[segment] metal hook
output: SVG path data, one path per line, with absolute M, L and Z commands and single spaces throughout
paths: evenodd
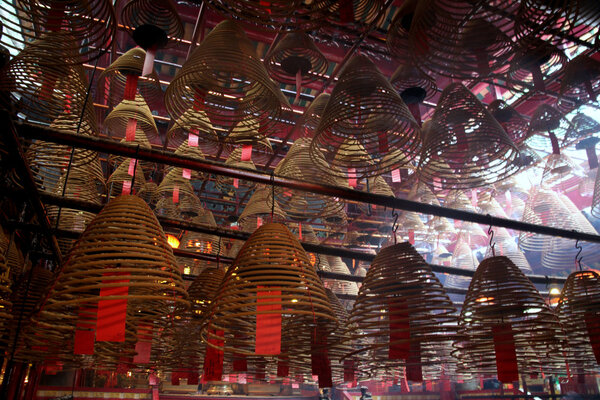
M 489 241 L 489 245 L 492 251 L 492 256 L 494 257 L 496 256 L 495 251 L 495 242 L 493 241 L 494 237 L 494 230 L 493 230 L 491 221 L 492 219 L 491 215 L 489 215 L 490 221 L 489 229 L 488 230 L 488 234 L 490 237 Z
M 581 245 L 579 243 L 579 239 L 577 239 L 575 244 L 575 248 L 579 250 L 578 251 L 575 257 L 576 264 L 579 268 L 580 271 L 582 271 L 582 269 L 581 262 L 583 257 L 581 254 L 583 249 Z
M 398 228 L 398 221 L 399 215 L 394 208 L 392 212 L 392 217 L 393 215 L 394 219 L 392 226 L 392 230 L 394 239 L 394 244 L 397 244 L 397 237 L 396 233 Z

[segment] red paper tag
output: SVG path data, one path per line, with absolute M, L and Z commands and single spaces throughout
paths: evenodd
M 233 186 L 237 189 L 239 186 L 239 182 L 238 178 L 233 178 Z
M 346 359 L 348 360 L 344 360 L 344 382 L 353 382 L 355 379 L 355 368 L 354 364 L 355 364 L 354 360 L 350 360 Z
M 422 123 L 422 119 L 420 109 L 420 104 L 418 103 L 411 103 L 407 105 L 409 109 L 409 110 L 415 119 L 417 123 L 418 123 L 420 127 Z
M 182 173 L 182 177 L 185 179 L 191 179 L 191 170 L 186 168 L 183 168 Z
M 279 358 L 277 366 L 277 377 L 288 377 L 289 375 L 289 364 L 288 357 L 286 356 L 282 356 L 284 357 Z
M 311 336 L 311 369 L 313 374 L 318 376 L 319 388 L 332 387 L 332 378 L 330 361 L 328 356 L 327 339 L 327 332 L 320 326 L 318 326 Z
M 534 88 L 538 91 L 544 92 L 545 90 L 544 76 L 539 65 L 535 65 L 531 70 L 533 83 L 534 84 Z
M 159 389 L 156 387 L 155 386 L 152 390 L 152 400 L 160 400 L 159 397 Z
M 74 340 L 74 354 L 83 355 L 94 355 L 94 347 L 95 331 L 83 330 L 76 330 Z
M 414 230 L 409 230 L 408 233 L 408 240 L 410 244 L 414 245 L 415 243 L 415 234 Z
M 133 74 L 127 74 L 126 83 L 124 93 L 124 100 L 134 100 L 136 95 L 138 79 L 138 76 Z
M 299 240 L 301 241 L 303 239 L 302 236 L 302 226 L 300 222 L 299 225 Z
M 549 133 L 549 137 L 551 142 L 552 150 L 553 154 L 557 154 L 556 155 L 560 154 L 560 149 L 557 137 L 556 136 L 553 132 L 550 131 Z
M 281 351 L 281 324 L 282 320 L 281 313 L 281 290 L 259 290 L 267 288 L 262 287 L 258 287 L 257 298 L 257 305 L 255 349 L 255 354 L 266 355 L 278 355 Z M 270 302 L 275 302 L 278 304 L 265 304 Z M 273 311 L 276 313 L 268 313 Z
M 131 190 L 131 183 L 133 183 L 129 180 L 125 180 L 127 181 L 123 181 L 123 185 L 121 194 L 124 195 L 129 195 Z
M 78 354 L 93 355 L 94 353 L 95 327 L 96 329 L 97 309 L 95 305 L 93 306 L 81 306 L 78 315 L 74 340 L 74 354 Z
M 138 340 L 136 344 L 135 350 L 137 354 L 134 356 L 133 361 L 134 363 L 145 364 L 149 363 L 151 354 L 153 334 L 153 325 L 145 323 L 140 323 L 138 326 L 137 336 Z
M 159 381 L 158 382 L 158 377 L 154 374 L 153 373 L 149 375 L 149 385 L 158 385 Z
M 133 118 L 129 118 L 127 124 L 125 138 L 126 136 L 126 141 L 131 142 L 135 141 L 135 137 L 137 126 L 137 120 Z
M 257 227 L 258 229 L 261 225 L 262 227 L 263 221 L 264 220 L 260 217 L 257 217 Z
M 407 380 L 416 382 L 420 382 L 423 380 L 421 363 L 420 344 L 419 340 L 413 339 L 410 343 L 409 357 L 406 362 L 406 376 Z
M 155 48 L 149 48 L 146 52 L 146 54 L 142 71 L 142 76 L 145 76 L 151 73 L 153 70 L 154 63 L 156 50 Z
M 136 159 L 130 159 L 129 165 L 128 168 L 128 175 L 130 176 L 134 176 L 136 167 Z
M 357 186 L 356 169 L 354 168 L 348 168 L 348 183 L 350 187 L 354 188 L 358 187 Z
M 177 185 L 175 185 L 173 189 L 173 203 L 175 203 L 175 204 L 179 203 L 179 186 Z
M 498 377 L 499 380 L 504 383 L 508 383 L 516 381 L 519 379 L 518 372 L 518 368 L 515 344 L 512 328 L 510 323 L 504 323 L 492 327 L 492 332 L 495 352 Z
M 215 348 L 208 344 L 212 344 L 218 347 L 222 348 L 224 344 L 223 340 L 217 338 L 209 337 L 206 349 L 203 370 L 202 382 L 205 383 L 209 381 L 220 381 L 222 377 L 223 367 L 223 350 Z M 225 331 L 213 331 L 218 337 L 223 337 Z
M 252 145 L 243 145 L 242 148 L 241 157 L 241 161 L 249 161 L 251 160 L 252 150 Z
M 477 191 L 474 189 L 472 189 L 471 192 L 471 202 L 474 208 L 478 206 L 478 202 Z
M 193 132 L 189 133 L 188 140 L 188 145 L 191 147 L 198 147 L 198 138 L 197 131 L 191 131 Z
M 400 171 L 399 169 L 395 169 L 391 171 L 392 181 L 392 182 L 396 183 L 400 183 L 401 181 L 401 176 Z
M 127 298 L 121 299 L 100 300 L 98 303 L 98 313 L 96 341 L 125 342 L 125 332 L 127 309 Z M 128 279 L 119 279 L 118 277 L 122 275 L 129 275 L 126 273 L 104 273 L 103 284 L 123 283 L 123 286 L 111 287 L 102 287 L 100 290 L 100 297 L 124 296 L 128 295 Z
M 389 336 L 390 340 L 389 347 L 388 358 L 392 360 L 402 359 L 405 360 L 410 356 L 410 332 L 409 313 L 406 303 L 401 301 L 399 302 L 390 301 L 388 308 L 389 320 Z
M 600 316 L 591 312 L 585 313 L 585 322 L 590 341 L 590 344 L 593 350 L 597 363 L 600 363 Z

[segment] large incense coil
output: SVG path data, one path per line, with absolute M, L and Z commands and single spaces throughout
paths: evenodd
M 277 202 L 277 199 L 273 205 L 273 198 L 270 192 L 272 188 L 264 187 L 258 187 L 253 193 L 238 219 L 238 223 L 242 231 L 247 232 L 253 232 L 257 227 L 257 219 L 261 219 L 265 222 L 271 218 L 271 214 L 277 220 L 285 219 L 286 214 Z
M 97 58 L 108 51 L 116 31 L 117 23 L 111 0 L 68 0 L 66 1 L 39 1 L 15 2 L 3 1 L 0 6 L 3 16 L 2 43 L 10 48 L 13 55 L 34 40 L 44 37 L 52 42 L 56 49 L 78 55 L 69 59 L 56 58 L 47 61 L 59 66 L 67 64 L 81 64 Z
M 462 238 L 457 241 L 453 251 L 450 265 L 454 268 L 470 271 L 476 270 L 477 266 L 477 261 L 469 244 Z M 468 288 L 471 278 L 469 277 L 455 274 L 447 275 L 444 285 L 446 287 L 464 289 Z
M 600 123 L 593 118 L 588 116 L 581 112 L 579 112 L 572 117 L 571 122 L 573 126 L 575 136 L 579 139 L 582 139 L 576 144 L 580 145 L 576 147 L 576 149 L 587 148 L 589 143 L 580 143 L 589 137 L 600 133 Z M 596 139 L 591 139 L 589 144 L 595 146 L 597 143 Z
M 406 162 L 415 158 L 420 148 L 420 129 L 414 118 L 396 91 L 370 60 L 363 56 L 354 56 L 343 69 L 324 111 L 311 146 L 311 154 L 320 148 L 325 158 L 334 168 L 326 171 L 345 178 L 349 168 L 354 170 L 357 178 L 379 175 L 400 167 Z M 388 158 L 383 163 L 383 158 L 391 149 L 400 150 L 397 158 Z
M 257 55 L 255 49 L 241 28 L 233 22 L 227 20 L 218 24 L 195 49 L 168 86 L 165 96 L 165 105 L 170 114 L 176 121 L 188 110 L 193 107 L 204 111 L 213 125 L 223 127 L 228 131 L 245 118 L 253 118 L 259 123 L 261 134 L 268 136 L 278 129 L 278 121 L 284 109 L 288 109 L 287 100 L 275 83 L 269 77 L 265 67 Z M 253 127 L 249 126 L 248 134 L 252 135 Z M 223 113 L 224 108 L 232 112 Z
M 564 285 L 556 310 L 559 319 L 564 328 L 568 342 L 567 357 L 571 370 L 580 374 L 582 370 L 594 374 L 598 369 L 598 361 L 595 356 L 594 349 L 591 340 L 591 330 L 600 310 L 600 275 L 593 270 L 571 272 Z
M 530 190 L 528 199 L 523 214 L 522 221 L 525 222 L 557 227 L 560 223 L 557 218 L 565 217 L 565 210 L 556 193 L 547 189 L 534 187 Z M 521 231 L 518 239 L 519 248 L 524 251 L 540 251 L 546 247 L 550 240 L 550 236 Z M 557 215 L 560 211 L 561 215 Z
M 546 41 L 537 38 L 520 41 L 516 43 L 513 57 L 509 68 L 506 73 L 507 83 L 512 92 L 524 92 L 528 90 L 545 91 L 545 80 L 557 69 L 561 69 L 567 64 L 568 60 L 564 53 L 557 47 Z
M 455 221 L 454 224 L 455 228 L 460 234 L 465 235 L 469 243 L 473 245 L 485 246 L 488 242 L 488 238 L 486 233 L 479 224 L 463 221 Z M 444 207 L 470 212 L 477 212 L 470 200 L 463 191 L 455 190 L 448 193 L 444 201 Z
M 193 136 L 196 136 L 198 140 L 198 146 L 204 153 L 209 154 L 216 153 L 219 147 L 219 137 L 207 116 L 203 111 L 195 109 L 192 107 L 187 110 L 176 120 L 167 133 L 167 137 L 171 145 L 178 146 L 185 141 L 189 143 Z
M 125 3 L 120 12 L 120 21 L 132 34 L 134 39 L 140 46 L 145 48 L 166 46 L 168 39 L 178 40 L 183 38 L 184 32 L 184 28 L 175 4 L 172 0 L 121 0 L 121 3 Z M 149 37 L 155 40 L 159 38 L 153 36 L 158 34 L 157 29 L 161 31 L 160 40 L 152 42 L 148 42 Z
M 127 281 L 128 293 L 124 296 L 127 301 L 127 321 L 134 333 L 136 323 L 150 323 L 157 329 L 166 325 L 173 305 L 189 306 L 182 278 L 178 271 L 173 254 L 161 227 L 152 211 L 141 199 L 135 196 L 121 196 L 110 201 L 89 225 L 71 252 L 42 310 L 35 319 L 38 326 L 46 328 L 38 332 L 48 339 L 48 348 L 68 357 L 73 357 L 73 337 L 77 321 L 78 306 L 90 306 L 102 300 L 119 299 L 120 295 L 102 295 L 102 289 L 118 286 L 102 277 L 113 275 Z M 128 350 L 125 345 L 104 343 L 101 347 Z M 130 328 L 126 327 L 126 346 L 132 338 Z M 101 354 L 103 349 L 97 348 L 97 354 Z M 47 327 L 53 327 L 49 333 Z
M 222 175 L 216 177 L 216 187 L 223 192 L 228 193 L 233 193 L 237 191 L 242 192 L 248 191 L 256 187 L 256 183 L 251 181 L 242 180 Z M 235 148 L 229 155 L 225 162 L 225 165 L 236 168 L 241 168 L 253 170 L 257 169 L 252 159 L 243 161 L 241 160 L 242 154 L 242 148 Z
M 461 367 L 473 373 L 496 374 L 496 360 L 492 330 L 496 326 L 510 323 L 518 368 L 518 373 L 523 374 L 546 372 L 552 373 L 562 366 L 560 362 L 564 337 L 561 326 L 556 316 L 526 276 L 507 257 L 498 256 L 482 260 L 471 281 L 459 319 L 459 340 L 455 341 L 456 354 L 462 360 Z
M 138 128 L 144 132 L 148 140 L 152 140 L 158 137 L 158 130 L 151 111 L 143 97 L 137 94 L 135 100 L 124 100 L 120 103 L 108 114 L 104 120 L 104 124 L 117 138 L 125 137 L 130 119 L 137 120 L 136 131 Z
M 466 1 L 431 0 L 418 2 L 413 18 L 409 35 L 409 39 L 415 64 L 426 71 L 431 71 L 437 74 L 461 79 L 484 78 L 505 69 L 512 53 L 512 43 L 508 35 L 509 26 L 499 13 L 490 12 L 487 8 L 482 6 L 483 1 L 470 2 Z M 511 5 L 497 5 L 503 10 Z
M 527 39 L 544 37 L 546 41 L 561 45 L 561 41 L 568 42 L 566 39 L 562 39 L 562 34 L 569 35 L 573 34 L 572 30 L 581 10 L 581 7 L 586 1 L 574 1 L 562 0 L 547 2 L 540 0 L 523 0 L 519 4 L 515 14 L 514 32 L 516 37 Z
M 163 98 L 163 94 L 157 74 L 154 70 L 149 74 L 142 76 L 144 63 L 146 56 L 146 51 L 139 47 L 135 47 L 120 56 L 103 71 L 100 76 L 99 85 L 104 84 L 103 95 L 104 101 L 108 104 L 118 104 L 124 99 L 127 82 L 129 76 L 135 76 L 137 81 L 137 90 L 146 102 L 154 108 L 158 107 L 162 104 Z
M 412 58 L 411 53 L 411 46 L 409 40 L 409 34 L 418 2 L 418 0 L 410 0 L 408 1 L 404 1 L 398 8 L 398 10 L 389 28 L 388 35 L 386 41 L 387 46 L 390 53 L 395 59 L 402 60 L 407 60 Z
M 305 32 L 292 32 L 286 34 L 275 46 L 269 50 L 264 61 L 270 76 L 278 82 L 297 85 L 298 83 L 305 85 L 318 79 L 326 73 L 328 68 L 329 64 L 326 58 L 317 47 Z M 300 79 L 298 82 L 298 75 Z
M 438 350 L 455 335 L 456 310 L 439 281 L 425 261 L 409 243 L 400 243 L 381 249 L 370 266 L 348 321 L 349 335 L 355 340 L 363 340 L 367 343 L 348 355 L 357 354 L 369 351 L 370 359 L 376 363 L 372 368 L 379 368 L 403 365 L 412 367 L 417 365 L 411 358 L 419 355 L 424 377 L 435 375 L 435 364 L 440 362 Z M 395 357 L 389 358 L 390 346 L 406 346 L 407 341 L 414 345 L 408 360 Z M 409 339 L 399 339 L 398 334 L 403 335 L 408 328 Z M 390 330 L 396 335 L 396 339 L 390 339 Z M 393 319 L 399 326 L 391 328 Z M 415 351 L 418 343 L 421 351 Z
M 108 192 L 111 199 L 122 194 L 124 187 L 127 191 L 127 184 L 132 193 L 137 193 L 142 190 L 146 182 L 142 169 L 139 165 L 135 166 L 139 161 L 132 159 L 125 159 L 115 170 L 109 177 L 107 181 Z
M 569 61 L 563 72 L 560 89 L 560 96 L 557 102 L 558 107 L 564 112 L 568 112 L 585 104 L 595 102 L 600 91 L 600 62 L 588 56 L 581 54 Z
M 228 136 L 224 138 L 228 151 L 231 152 L 238 146 L 252 146 L 250 156 L 251 160 L 261 163 L 265 163 L 269 160 L 273 153 L 273 150 L 268 138 L 260 132 L 260 125 L 253 118 L 241 120 L 233 129 Z
M 329 305 L 329 301 L 321 282 L 300 244 L 284 225 L 269 223 L 258 228 L 248 239 L 227 271 L 210 310 L 211 317 L 203 332 L 203 339 L 217 338 L 224 341 L 223 351 L 251 355 L 256 354 L 254 347 L 255 337 L 254 333 L 257 315 L 265 315 L 265 310 L 257 310 L 257 296 L 264 296 L 267 302 L 279 308 L 275 312 L 281 315 L 282 336 L 291 331 L 296 337 L 285 344 L 295 353 L 306 353 L 310 351 L 310 332 L 319 324 L 326 327 L 327 333 L 337 328 L 337 321 Z M 269 288 L 273 288 L 269 295 L 263 293 Z M 219 330 L 223 330 L 224 334 L 215 334 Z M 234 333 L 238 333 L 238 337 L 234 339 Z
M 503 128 L 505 130 L 509 137 L 517 146 L 525 140 L 528 136 L 528 123 L 513 107 L 509 105 L 503 100 L 498 99 L 491 102 L 487 107 L 487 108 L 490 113 Z
M 555 135 L 558 145 L 554 144 L 553 153 L 559 153 L 554 147 L 572 143 L 576 135 L 573 126 L 559 110 L 547 104 L 541 104 L 535 110 L 530 121 L 527 145 L 536 150 L 546 151 L 552 144 L 551 134 Z
M 418 171 L 420 179 L 431 186 L 437 185 L 444 189 L 464 189 L 489 185 L 506 178 L 517 171 L 514 161 L 518 155 L 518 150 L 499 124 L 485 108 L 483 104 L 462 84 L 454 83 L 444 89 L 429 125 L 424 131 L 422 152 Z
M 310 152 L 311 138 L 299 138 L 292 145 L 284 158 L 277 166 L 274 172 L 277 176 L 286 177 L 325 185 L 349 188 L 347 181 L 328 174 L 323 174 L 322 170 L 328 169 L 328 164 L 320 153 L 311 158 Z M 277 186 L 275 190 L 276 201 L 285 209 L 288 216 L 296 220 L 305 220 L 310 218 L 335 216 L 345 205 L 344 201 L 332 197 L 304 191 L 289 189 Z
M 194 318 L 199 326 L 205 324 L 210 316 L 210 308 L 213 300 L 225 275 L 225 271 L 220 268 L 207 268 L 196 277 L 188 289 L 188 294 L 190 299 L 192 318 Z
M 417 122 L 421 124 L 421 116 L 420 105 L 426 100 L 431 100 L 437 93 L 437 85 L 434 79 L 419 69 L 411 61 L 400 65 L 393 74 L 390 81 L 399 94 L 402 99 L 408 107 Z

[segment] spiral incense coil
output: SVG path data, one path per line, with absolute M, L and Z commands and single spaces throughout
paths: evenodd
M 123 4 L 120 15 L 120 21 L 131 33 L 134 39 L 139 46 L 146 49 L 155 48 L 161 48 L 167 45 L 169 39 L 178 40 L 183 38 L 184 32 L 184 28 L 175 4 L 170 0 L 122 0 L 120 4 Z
M 349 24 L 362 24 L 367 25 L 373 23 L 380 13 L 381 10 L 384 6 L 384 1 L 380 0 L 360 0 L 346 3 L 343 1 L 335 0 L 329 7 L 329 11 L 327 15 L 327 20 L 333 24 L 346 26 Z
M 594 119 L 580 112 L 578 112 L 571 120 L 575 134 L 579 140 L 577 144 L 576 149 L 580 150 L 581 149 L 594 148 L 598 141 L 598 139 L 594 137 L 589 137 L 600 133 L 600 123 Z M 590 169 L 596 168 L 596 166 L 590 166 Z
M 286 225 L 291 232 L 297 236 L 299 241 L 303 243 L 316 244 L 321 244 L 315 233 L 311 225 L 304 223 L 286 223 Z M 319 255 L 315 253 L 307 252 L 309 258 L 310 264 L 318 270 L 321 270 L 331 272 L 327 257 Z
M 221 191 L 226 193 L 243 192 L 251 190 L 256 187 L 256 183 L 250 181 L 242 180 L 222 175 L 216 177 L 216 187 Z M 226 166 L 230 166 L 236 168 L 241 168 L 253 170 L 256 170 L 256 166 L 252 161 L 252 159 L 245 161 L 241 160 L 243 148 L 235 148 L 229 155 L 225 163 Z
M 266 163 L 271 157 L 273 153 L 273 150 L 268 138 L 260 132 L 260 126 L 256 120 L 250 118 L 239 122 L 224 140 L 226 143 L 226 150 L 232 153 L 237 146 L 251 146 L 249 156 L 251 160 L 260 163 Z
M 529 133 L 528 128 L 528 122 L 512 107 L 503 100 L 498 99 L 491 102 L 487 107 L 488 111 L 504 129 L 510 138 L 517 146 L 525 140 L 527 139 Z
M 564 53 L 558 48 L 550 43 L 540 39 L 536 38 L 515 43 L 514 57 L 511 60 L 510 67 L 506 73 L 507 83 L 511 91 L 524 93 L 533 89 L 538 92 L 545 92 L 545 82 L 548 77 L 558 69 L 564 68 L 567 64 L 568 60 Z
M 216 338 L 224 341 L 223 351 L 252 355 L 263 355 L 261 347 L 254 342 L 262 339 L 254 333 L 265 318 L 272 320 L 268 315 L 279 315 L 280 319 L 282 337 L 288 332 L 297 335 L 296 339 L 286 344 L 291 352 L 306 353 L 310 351 L 310 332 L 319 324 L 326 327 L 325 334 L 335 330 L 337 326 L 337 321 L 332 311 L 324 288 L 301 245 L 283 224 L 270 223 L 261 226 L 248 239 L 227 271 L 209 312 L 211 316 L 202 334 L 204 339 Z M 256 304 L 265 301 L 270 312 Z
M 539 151 L 547 151 L 550 146 L 553 153 L 560 154 L 560 146 L 565 146 L 574 142 L 577 136 L 573 126 L 559 110 L 547 104 L 542 104 L 537 107 L 532 116 L 529 126 L 528 138 L 525 143 L 534 150 Z
M 138 128 L 144 132 L 148 140 L 152 140 L 158 138 L 158 130 L 151 111 L 142 96 L 136 95 L 135 100 L 124 100 L 115 107 L 106 117 L 103 124 L 117 137 L 125 137 L 131 120 L 136 120 L 136 131 Z
M 21 273 L 24 268 L 25 260 L 23 255 L 21 251 L 18 247 L 16 243 L 11 239 L 9 235 L 5 233 L 3 228 L 0 227 L 0 252 L 5 258 L 6 265 L 10 272 L 10 277 L 11 281 L 15 280 Z
M 198 147 L 206 154 L 212 154 L 218 152 L 220 140 L 207 115 L 203 111 L 194 109 L 192 106 L 182 114 L 174 123 L 167 133 L 168 143 L 174 146 L 178 146 L 185 141 L 194 145 L 195 139 L 198 139 Z
M 286 215 L 276 200 L 273 207 L 273 198 L 270 192 L 272 188 L 264 187 L 258 187 L 253 193 L 238 219 L 238 223 L 242 231 L 247 232 L 253 232 L 257 227 L 257 219 L 259 218 L 266 222 L 271 218 L 272 212 L 275 220 L 284 220 Z
M 416 8 L 419 2 L 418 0 L 409 0 L 403 2 L 398 8 L 398 10 L 389 28 L 386 43 L 390 53 L 396 60 L 409 60 L 412 58 L 411 51 L 411 46 L 409 40 L 409 35 L 415 15 Z
M 456 353 L 462 362 L 461 366 L 473 373 L 493 374 L 497 373 L 495 346 L 514 346 L 518 368 L 517 374 L 540 373 L 546 371 L 552 372 L 564 366 L 561 359 L 565 337 L 558 319 L 533 285 L 511 260 L 503 256 L 498 256 L 485 259 L 480 263 L 471 281 L 459 319 L 459 338 L 455 343 Z M 494 332 L 500 328 L 509 334 L 498 335 L 495 343 Z M 506 354 L 499 353 L 505 358 Z
M 517 38 L 543 38 L 548 41 L 557 45 L 561 45 L 568 40 L 561 38 L 561 34 L 569 36 L 573 34 L 573 29 L 579 16 L 578 14 L 583 10 L 582 6 L 586 1 L 579 1 L 559 0 L 550 2 L 546 2 L 542 0 L 524 0 L 519 3 L 518 8 L 514 14 L 514 33 Z
M 331 96 L 327 93 L 322 93 L 313 100 L 305 111 L 301 117 L 301 123 L 303 127 L 303 136 L 308 137 L 313 137 L 317 129 L 324 111 Z
M 137 90 L 144 100 L 154 108 L 160 107 L 162 103 L 164 94 L 163 94 L 157 74 L 153 71 L 149 74 L 142 76 L 144 63 L 146 58 L 146 51 L 139 47 L 135 47 L 120 56 L 101 73 L 99 83 L 99 90 L 104 93 L 103 97 L 106 104 L 117 104 L 124 100 L 128 80 L 135 79 Z
M 477 267 L 477 261 L 469 244 L 464 241 L 462 237 L 457 243 L 452 254 L 451 267 L 469 271 L 475 271 Z M 468 288 L 471 278 L 469 277 L 455 274 L 447 275 L 444 285 L 446 287 L 464 289 Z
M 33 41 L 43 37 L 53 43 L 54 48 L 77 56 L 66 59 L 59 58 L 49 59 L 47 61 L 63 68 L 65 64 L 82 64 L 101 56 L 109 49 L 116 31 L 117 23 L 111 0 L 91 0 L 41 1 L 13 2 L 4 0 L 0 5 L 3 17 L 2 43 L 10 48 L 11 53 L 14 54 Z
M 159 201 L 158 187 L 156 183 L 152 181 L 147 181 L 141 189 L 138 195 L 141 198 L 152 208 L 156 206 L 158 199 Z
M 209 311 L 213 300 L 225 275 L 225 270 L 218 268 L 208 268 L 203 271 L 197 276 L 188 289 L 188 293 L 191 305 L 192 316 L 197 322 L 200 327 L 207 322 L 207 318 L 209 318 Z
M 409 40 L 415 64 L 428 72 L 460 79 L 485 78 L 506 69 L 512 52 L 512 43 L 508 35 L 510 27 L 499 13 L 491 12 L 481 4 L 485 1 L 459 2 L 448 0 L 419 1 L 414 13 L 409 34 Z M 502 11 L 511 5 L 497 5 Z
M 183 219 L 177 205 L 173 201 L 173 197 L 160 197 L 159 195 L 159 200 L 157 201 L 154 209 L 157 216 L 160 216 L 172 219 Z
M 523 214 L 522 221 L 530 223 L 539 224 L 547 226 L 554 226 L 559 223 L 558 218 L 564 217 L 565 208 L 560 201 L 556 193 L 547 189 L 534 187 L 530 190 L 528 199 Z M 522 231 L 519 236 L 519 248 L 524 251 L 540 251 L 547 246 L 550 240 L 549 236 L 531 233 Z M 561 216 L 556 215 L 561 211 Z
M 348 321 L 349 333 L 353 340 L 364 340 L 365 344 L 348 355 L 359 354 L 369 351 L 370 358 L 376 365 L 371 368 L 379 368 L 403 365 L 410 367 L 426 367 L 423 372 L 427 373 L 427 367 L 441 361 L 435 351 L 455 335 L 456 310 L 439 281 L 425 261 L 409 243 L 399 243 L 382 249 L 373 260 L 362 285 Z
M 305 32 L 292 32 L 286 34 L 273 48 L 269 50 L 264 61 L 269 75 L 278 82 L 297 85 L 305 85 L 316 80 L 327 72 L 329 64 L 326 58 L 317 47 Z
M 564 154 L 553 154 L 548 155 L 542 175 L 540 186 L 555 190 L 563 191 L 570 189 L 573 185 L 572 178 L 575 176 L 579 177 L 583 176 L 583 169 L 569 157 Z
M 177 155 L 191 158 L 195 160 L 205 160 L 204 155 L 200 147 L 196 146 L 190 146 L 188 141 L 183 141 L 177 148 L 174 153 Z M 195 180 L 201 180 L 206 178 L 205 174 L 196 170 L 190 170 L 184 169 L 181 174 L 187 176 L 189 170 L 189 178 Z M 175 168 L 168 165 L 165 169 L 168 172 Z
M 443 91 L 429 126 L 424 128 L 423 147 L 418 171 L 420 179 L 431 186 L 437 185 L 444 189 L 464 189 L 489 185 L 506 178 L 516 172 L 518 168 L 513 163 L 518 155 L 518 150 L 499 124 L 472 93 L 460 83 L 455 83 L 448 86 Z
M 312 140 L 308 138 L 299 138 L 292 145 L 284 158 L 277 166 L 274 171 L 275 175 L 326 185 L 348 188 L 347 180 L 338 178 L 332 175 L 321 173 L 329 166 L 322 155 L 316 154 L 312 159 L 310 155 L 310 147 Z M 335 216 L 344 207 L 345 202 L 340 199 L 308 192 L 284 188 L 277 186 L 274 191 L 277 203 L 284 209 L 289 217 L 295 220 L 306 220 L 311 218 Z
M 220 240 L 218 236 L 204 233 L 200 233 L 192 231 L 186 231 L 181 240 L 180 248 L 189 251 L 203 254 L 214 255 L 225 255 L 225 246 L 220 246 Z M 209 228 L 216 228 L 217 226 L 211 211 L 201 209 L 201 213 L 191 219 L 191 222 Z
M 332 290 L 335 294 L 354 295 L 358 295 L 358 287 L 356 283 L 347 281 L 331 280 L 326 279 L 324 282 L 326 286 Z M 345 262 L 340 257 L 334 256 L 328 256 L 327 258 L 329 266 L 331 272 L 339 274 L 347 275 L 351 274 L 349 269 Z
M 187 212 L 194 211 L 196 212 L 202 208 L 199 200 L 195 194 L 195 191 L 189 179 L 184 177 L 182 168 L 173 167 L 165 176 L 158 187 L 158 195 L 169 199 L 180 208 L 179 212 Z
M 195 49 L 168 86 L 165 96 L 165 105 L 170 115 L 177 121 L 190 107 L 203 111 L 214 126 L 223 128 L 228 132 L 241 121 L 251 117 L 259 123 L 261 134 L 268 136 L 280 129 L 279 120 L 284 109 L 290 109 L 287 100 L 275 83 L 269 77 L 265 67 L 257 55 L 255 48 L 240 27 L 232 21 L 227 20 L 218 24 Z M 255 128 L 250 124 L 247 131 L 239 134 L 252 136 Z M 224 108 L 232 112 L 223 113 Z
M 582 54 L 569 61 L 565 68 L 561 81 L 560 92 L 560 97 L 557 102 L 557 106 L 566 113 L 587 103 L 595 102 L 600 91 L 600 62 L 583 54 Z
M 126 193 L 129 188 L 130 193 L 137 193 L 142 190 L 146 182 L 142 168 L 136 165 L 138 161 L 134 159 L 125 159 L 115 170 L 110 176 L 107 181 L 107 185 L 109 193 L 109 197 L 112 198 L 121 195 L 124 189 Z M 135 179 L 133 176 L 135 173 Z
M 421 123 L 421 113 L 419 107 L 426 100 L 431 100 L 437 93 L 437 85 L 434 79 L 417 68 L 412 62 L 408 62 L 399 66 L 393 74 L 390 81 L 399 94 L 402 99 L 408 107 L 417 122 Z
M 321 149 L 325 158 L 334 168 L 326 171 L 345 178 L 349 168 L 359 178 L 379 175 L 400 167 L 402 162 L 413 159 L 419 150 L 420 144 L 420 131 L 417 123 L 400 97 L 387 80 L 369 59 L 363 56 L 355 56 L 348 63 L 343 70 L 324 111 L 311 146 L 311 155 Z M 382 161 L 391 149 L 401 150 L 396 159 L 392 158 Z
M 593 374 L 598 368 L 598 361 L 595 355 L 597 351 L 596 335 L 594 331 L 600 311 L 599 307 L 600 301 L 600 275 L 593 270 L 577 271 L 570 274 L 565 283 L 556 309 L 556 313 L 565 331 L 568 343 L 567 358 L 571 369 L 577 372 L 583 370 Z

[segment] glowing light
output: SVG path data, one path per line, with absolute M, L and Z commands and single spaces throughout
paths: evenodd
M 494 297 L 481 297 L 476 300 L 476 301 L 480 303 L 489 302 L 494 300 Z
M 191 268 L 189 267 L 184 267 L 183 272 L 185 275 L 189 275 L 191 272 Z
M 557 287 L 552 287 L 549 292 L 549 294 L 553 296 L 557 296 L 560 295 L 561 292 L 559 288 Z
M 298 299 L 292 299 L 291 302 L 293 303 L 297 303 L 298 301 Z
M 314 253 L 308 253 L 310 261 L 311 266 L 314 266 L 316 263 L 316 257 Z
M 178 248 L 180 244 L 180 242 L 178 238 L 173 235 L 169 234 L 166 235 L 168 244 L 173 248 Z

